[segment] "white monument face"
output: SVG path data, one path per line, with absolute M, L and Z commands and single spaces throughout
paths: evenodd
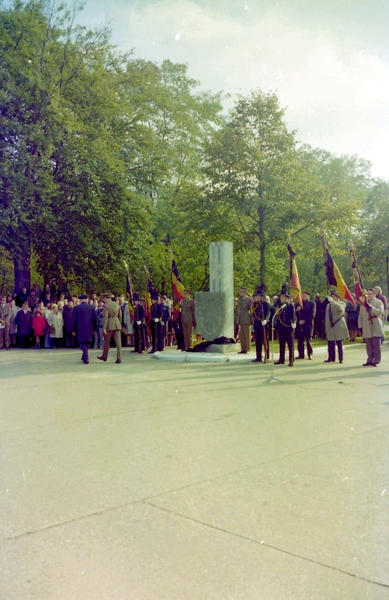
M 229 338 L 233 338 L 234 334 L 234 312 L 233 289 L 233 246 L 232 242 L 214 242 L 210 244 L 209 258 L 210 270 L 210 292 L 200 292 L 195 294 L 196 317 L 197 329 L 200 334 L 208 341 L 223 336 Z

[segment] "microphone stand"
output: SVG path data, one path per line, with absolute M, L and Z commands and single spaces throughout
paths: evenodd
M 265 380 L 264 380 L 263 384 L 267 384 L 273 382 L 283 383 L 280 379 L 276 378 L 273 376 L 274 364 L 274 337 L 275 323 L 275 319 L 277 316 L 277 312 L 276 310 L 273 316 L 271 324 L 271 334 L 270 338 L 271 346 L 271 362 L 270 360 L 271 368 L 271 373 L 269 378 Z

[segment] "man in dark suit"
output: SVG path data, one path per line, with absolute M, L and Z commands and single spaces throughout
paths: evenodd
M 73 335 L 75 335 L 78 343 L 82 352 L 82 356 L 81 360 L 85 364 L 89 363 L 88 349 L 92 342 L 93 334 L 97 329 L 96 311 L 93 305 L 87 303 L 87 296 L 84 295 L 79 296 L 80 304 L 74 307 L 72 316 L 73 318 Z
M 268 330 L 267 326 L 270 316 L 270 305 L 264 300 L 265 289 L 264 284 L 258 287 L 254 296 L 254 302 L 251 309 L 254 320 L 254 328 L 256 351 L 256 358 L 251 362 L 262 362 L 262 345 L 264 348 L 265 358 L 265 362 L 267 362 L 269 355 Z
M 33 318 L 32 313 L 29 309 L 27 301 L 22 304 L 22 309 L 17 314 L 15 320 L 17 327 L 19 341 L 21 348 L 26 348 L 30 345 L 30 341 L 32 329 L 32 322 Z
M 140 354 L 146 349 L 146 336 L 145 315 L 145 311 L 140 301 L 139 294 L 134 292 L 133 297 L 135 306 L 134 311 L 134 350 L 131 352 L 136 352 Z
M 306 344 L 308 359 L 311 360 L 313 351 L 311 341 L 313 333 L 315 312 L 316 312 L 316 305 L 314 301 L 311 301 L 309 291 L 302 292 L 302 299 L 303 303 L 301 307 L 299 305 L 296 309 L 297 322 L 296 333 L 298 351 L 298 355 L 297 359 L 304 359 L 304 350 L 305 348 L 304 343 Z
M 283 288 L 280 293 L 276 308 L 276 328 L 278 332 L 280 353 L 279 354 L 279 360 L 274 363 L 276 365 L 285 364 L 285 353 L 286 345 L 288 346 L 289 354 L 289 366 L 293 368 L 294 356 L 294 329 L 296 328 L 295 317 L 295 310 L 293 304 L 291 304 L 289 295 L 287 293 L 285 288 Z

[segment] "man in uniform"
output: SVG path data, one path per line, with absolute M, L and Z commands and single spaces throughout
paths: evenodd
M 98 356 L 97 358 L 105 362 L 107 361 L 111 338 L 114 337 L 117 350 L 117 357 L 116 364 L 120 364 L 122 357 L 121 337 L 122 321 L 121 322 L 122 313 L 121 308 L 118 303 L 112 300 L 113 296 L 111 293 L 106 293 L 101 296 L 101 300 L 104 302 L 103 311 L 103 322 L 104 344 L 104 348 L 102 356 Z
M 252 322 L 251 313 L 252 299 L 247 294 L 247 287 L 240 287 L 237 310 L 238 314 L 239 332 L 239 338 L 241 346 L 241 350 L 238 354 L 246 354 L 250 352 L 251 346 L 251 320 Z
M 192 343 L 192 338 L 193 328 L 196 327 L 195 312 L 195 305 L 189 290 L 184 290 L 184 297 L 181 301 L 181 318 L 182 330 L 184 341 L 184 346 L 183 351 L 186 351 L 186 349 L 191 347 Z
M 270 307 L 269 303 L 265 301 L 264 297 L 265 287 L 262 285 L 257 288 L 254 298 L 254 302 L 252 308 L 252 313 L 254 320 L 254 328 L 256 352 L 256 358 L 251 362 L 262 362 L 262 345 L 264 346 L 265 360 L 266 363 L 269 355 L 268 331 L 267 326 L 270 316 Z
M 152 354 L 160 350 L 160 335 L 162 312 L 162 306 L 160 303 L 160 294 L 154 292 L 151 296 L 151 301 L 152 303 L 150 313 L 150 326 L 152 341 L 152 348 L 149 354 Z
M 94 306 L 88 303 L 86 295 L 79 295 L 80 304 L 74 307 L 72 315 L 73 321 L 73 334 L 76 338 L 82 352 L 82 357 L 81 359 L 84 364 L 89 364 L 88 348 L 92 343 L 93 335 L 97 330 L 97 323 L 96 312 Z
M 297 306 L 296 311 L 297 320 L 296 333 L 298 351 L 298 355 L 297 359 L 304 359 L 304 343 L 306 344 L 308 360 L 312 359 L 313 350 L 311 342 L 313 333 L 315 312 L 316 312 L 316 304 L 310 298 L 310 294 L 307 290 L 302 293 L 302 306 Z
M 163 294 L 160 300 L 162 312 L 159 335 L 159 351 L 163 351 L 165 347 L 165 342 L 167 334 L 167 325 L 169 321 L 170 317 L 170 307 L 167 301 L 167 296 Z
M 133 293 L 134 305 L 134 350 L 131 352 L 136 352 L 140 354 L 146 349 L 146 341 L 145 334 L 146 336 L 145 323 L 145 312 L 144 308 L 140 302 L 139 293 Z
M 285 364 L 285 352 L 286 344 L 288 345 L 289 355 L 289 366 L 293 368 L 294 356 L 294 329 L 296 328 L 295 317 L 295 310 L 293 304 L 289 302 L 289 297 L 285 288 L 282 288 L 280 292 L 276 310 L 276 328 L 278 332 L 280 353 L 279 354 L 279 360 L 274 363 L 275 365 Z
M 1 300 L 0 309 L 0 350 L 4 346 L 8 351 L 10 346 L 10 337 L 9 333 L 10 329 L 11 311 L 11 305 L 6 303 L 6 297 L 2 296 Z

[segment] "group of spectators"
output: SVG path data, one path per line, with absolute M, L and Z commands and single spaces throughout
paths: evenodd
M 75 347 L 73 310 L 80 302 L 77 296 L 55 291 L 52 286 L 46 285 L 42 291 L 37 284 L 33 284 L 31 291 L 24 288 L 20 292 L 1 297 L 0 306 L 0 349 L 14 347 L 40 349 L 71 348 Z M 94 349 L 103 348 L 104 343 L 103 334 L 102 311 L 103 303 L 94 292 L 87 301 L 95 307 L 98 328 L 94 334 L 93 345 Z M 123 331 L 128 331 L 127 335 L 123 335 L 123 345 L 127 345 L 131 335 L 131 322 L 128 305 L 123 294 L 116 299 L 122 308 L 122 315 Z

